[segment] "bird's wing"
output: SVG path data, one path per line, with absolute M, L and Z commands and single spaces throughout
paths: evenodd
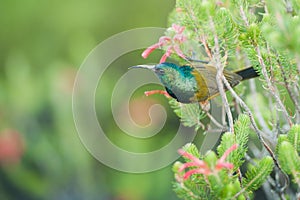
M 217 71 L 215 67 L 211 65 L 202 64 L 199 64 L 192 66 L 201 74 L 205 81 L 209 91 L 209 95 L 210 99 L 214 96 L 219 93 L 219 90 L 217 85 L 216 78 Z M 236 73 L 225 70 L 224 69 L 223 73 L 225 77 L 233 88 L 235 86 L 242 80 L 242 77 L 237 74 Z

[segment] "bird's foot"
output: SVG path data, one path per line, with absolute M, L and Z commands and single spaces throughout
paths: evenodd
M 207 112 L 210 110 L 210 102 L 208 101 L 203 101 L 198 103 L 200 104 L 200 105 L 202 109 L 203 110 Z

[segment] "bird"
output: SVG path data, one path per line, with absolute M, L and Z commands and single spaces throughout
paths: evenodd
M 219 93 L 218 85 L 216 80 L 217 70 L 215 66 L 207 62 L 193 63 L 186 65 L 180 66 L 176 64 L 168 62 L 164 62 L 159 64 L 153 65 L 136 65 L 129 68 L 141 68 L 150 70 L 154 72 L 162 84 L 165 88 L 167 93 L 172 97 L 176 99 L 178 102 L 188 104 L 186 103 L 206 102 L 217 96 Z M 223 70 L 223 74 L 231 86 L 234 87 L 242 81 L 260 76 L 252 66 L 236 71 Z

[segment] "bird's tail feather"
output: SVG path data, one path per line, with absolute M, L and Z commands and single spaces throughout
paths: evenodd
M 259 75 L 255 70 L 253 67 L 249 67 L 235 72 L 237 74 L 241 76 L 243 81 L 244 80 L 245 80 L 253 78 L 260 76 Z

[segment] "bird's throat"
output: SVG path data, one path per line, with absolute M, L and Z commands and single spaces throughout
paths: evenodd
M 180 102 L 185 103 L 189 103 L 197 101 L 195 98 L 195 94 L 196 95 L 198 90 L 199 90 L 196 79 L 190 74 L 189 73 L 187 77 L 186 75 L 188 74 L 181 74 L 181 73 L 176 75 L 176 77 L 168 77 L 172 79 L 166 80 L 167 79 L 162 77 L 161 81 L 164 85 L 169 95 L 176 99 Z

